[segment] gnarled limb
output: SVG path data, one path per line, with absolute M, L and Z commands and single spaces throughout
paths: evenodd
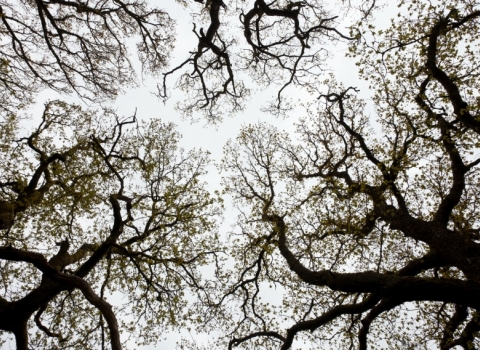
M 19 2 L 11 0 L 2 3 L 0 7 L 0 17 L 4 30 L 2 34 L 5 42 L 0 51 L 2 56 L 9 64 L 8 75 L 4 69 L 0 70 L 0 85 L 18 100 L 28 93 L 33 94 L 46 87 L 62 92 L 74 91 L 83 98 L 98 101 L 116 96 L 124 85 L 134 83 L 133 68 L 127 53 L 126 39 L 134 35 L 139 37 L 138 51 L 143 70 L 152 73 L 165 66 L 169 50 L 174 39 L 171 34 L 173 30 L 173 22 L 165 12 L 155 8 L 148 8 L 144 2 L 138 1 L 125 2 L 118 0 L 84 2 L 75 0 L 70 1 L 60 0 L 37 0 L 29 2 Z M 11 102 L 1 108 L 6 108 Z
M 64 340 L 61 334 L 52 332 L 52 331 L 42 324 L 40 318 L 43 313 L 46 309 L 47 305 L 43 305 L 37 312 L 34 317 L 35 323 L 39 329 L 40 329 L 46 334 L 50 337 L 54 337 L 59 339 L 60 343 Z
M 79 277 L 62 273 L 56 270 L 45 258 L 42 254 L 21 250 L 11 247 L 4 248 L 0 246 L 0 259 L 14 261 L 26 262 L 32 264 L 44 274 L 44 276 L 60 285 L 65 289 L 77 288 L 82 292 L 86 299 L 100 311 L 105 318 L 109 327 L 111 342 L 112 350 L 120 350 L 121 346 L 117 320 L 111 306 L 97 295 L 86 281 Z
M 425 66 L 433 79 L 437 80 L 444 88 L 447 93 L 456 115 L 458 119 L 478 133 L 480 133 L 480 123 L 477 119 L 468 109 L 468 104 L 463 100 L 458 87 L 454 80 L 445 73 L 437 64 L 437 50 L 438 42 L 441 36 L 462 26 L 472 20 L 480 17 L 480 11 L 474 11 L 453 21 L 454 16 L 458 16 L 458 11 L 453 8 L 446 17 L 439 20 L 432 28 L 429 34 L 429 38 Z

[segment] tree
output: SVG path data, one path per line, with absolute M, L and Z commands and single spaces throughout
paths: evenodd
M 136 117 L 120 118 L 112 110 L 90 111 L 59 101 L 48 101 L 36 127 L 27 134 L 21 132 L 22 117 L 20 109 L 31 107 L 39 90 L 50 89 L 64 94 L 72 93 L 86 101 L 100 103 L 111 100 L 137 80 L 128 48 L 132 37 L 140 37 L 136 48 L 143 72 L 157 74 L 167 65 L 175 35 L 172 20 L 166 12 L 152 7 L 143 1 L 125 1 L 0 0 L 0 136 L 1 140 L 0 201 L 0 255 L 2 275 L 2 294 L 0 298 L 0 330 L 14 333 L 18 349 L 36 348 L 105 348 L 109 342 L 113 349 L 120 349 L 120 333 L 135 336 L 140 344 L 158 341 L 158 332 L 170 325 L 182 326 L 195 315 L 186 308 L 187 300 L 184 295 L 200 294 L 207 283 L 198 272 L 199 267 L 216 258 L 218 247 L 214 222 L 220 211 L 218 201 L 210 197 L 201 178 L 209 161 L 206 152 L 197 151 L 185 152 L 178 148 L 179 135 L 171 124 L 163 124 L 157 120 L 138 125 Z M 107 302 L 118 290 L 129 298 L 121 308 L 112 306 Z
M 127 332 L 141 343 L 154 342 L 163 327 L 194 322 L 222 332 L 219 346 L 289 349 L 301 338 L 315 346 L 407 348 L 437 346 L 442 349 L 478 347 L 480 270 L 478 203 L 479 91 L 478 80 L 479 4 L 469 0 L 441 2 L 401 1 L 401 13 L 388 30 L 376 30 L 370 22 L 379 4 L 375 1 L 333 3 L 331 8 L 319 0 L 293 1 L 180 1 L 195 10 L 192 28 L 197 38 L 189 57 L 165 71 L 173 38 L 169 15 L 140 1 L 0 1 L 0 67 L 2 122 L 1 126 L 0 223 L 2 273 L 0 307 L 0 329 L 15 334 L 18 348 L 76 348 L 121 347 L 120 332 Z M 266 124 L 245 126 L 237 140 L 227 144 L 221 169 L 225 172 L 225 189 L 239 209 L 238 228 L 231 240 L 229 256 L 236 261 L 230 271 L 221 266 L 215 222 L 221 201 L 211 198 L 200 181 L 209 157 L 204 152 L 180 152 L 173 126 L 156 121 L 138 125 L 136 118 L 120 118 L 108 108 L 96 113 L 59 101 L 48 102 L 37 128 L 22 136 L 17 108 L 30 104 L 39 89 L 48 88 L 96 101 L 112 98 L 135 79 L 127 51 L 127 40 L 136 33 L 141 39 L 138 49 L 145 71 L 163 75 L 157 95 L 166 100 L 172 75 L 181 74 L 176 86 L 188 94 L 179 109 L 186 115 L 200 112 L 212 123 L 243 108 L 252 89 L 279 84 L 275 101 L 265 109 L 278 116 L 290 112 L 288 87 L 300 88 L 307 98 L 314 94 L 320 98 L 297 124 L 298 140 Z M 326 42 L 350 42 L 350 55 L 357 58 L 362 77 L 371 82 L 375 112 L 371 118 L 355 87 L 344 87 L 332 78 L 325 80 Z M 285 295 L 281 305 L 261 300 L 270 286 Z M 115 308 L 107 302 L 118 291 L 129 297 L 125 305 Z M 200 267 L 210 264 L 217 269 L 213 281 L 203 278 Z M 357 19 L 340 29 L 346 9 Z M 190 293 L 198 296 L 187 308 Z
M 200 303 L 212 304 L 197 267 L 217 261 L 219 249 L 214 220 L 219 214 L 218 201 L 211 199 L 199 178 L 205 171 L 207 156 L 202 152 L 177 153 L 177 135 L 171 126 L 155 121 L 138 127 L 136 117 L 124 119 L 107 109 L 98 114 L 61 101 L 48 101 L 38 126 L 25 136 L 20 133 L 21 109 L 32 105 L 38 92 L 46 88 L 64 94 L 71 93 L 89 102 L 103 102 L 115 98 L 125 87 L 136 83 L 136 74 L 127 49 L 131 37 L 140 37 L 137 49 L 143 72 L 159 75 L 168 63 L 174 39 L 173 21 L 165 11 L 150 6 L 145 1 L 91 0 L 0 0 L 0 100 L 2 152 L 0 179 L 0 257 L 3 275 L 0 305 L 0 330 L 14 333 L 18 349 L 56 347 L 95 348 L 109 341 L 114 349 L 120 348 L 120 332 L 134 333 L 141 343 L 155 342 L 159 324 L 181 324 L 198 317 L 186 305 L 184 294 L 198 294 Z M 233 112 L 243 104 L 248 91 L 233 77 L 254 63 L 257 80 L 267 84 L 278 79 L 278 72 L 285 72 L 284 87 L 292 84 L 310 86 L 318 74 L 322 50 L 309 48 L 323 36 L 342 35 L 330 26 L 336 18 L 326 17 L 327 11 L 318 0 L 307 3 L 266 3 L 258 0 L 242 19 L 250 54 L 232 63 L 229 48 L 236 42 L 224 34 L 227 24 L 221 24 L 220 13 L 228 8 L 220 1 L 193 4 L 200 12 L 200 23 L 208 25 L 208 31 L 194 29 L 198 40 L 197 50 L 182 65 L 163 75 L 168 76 L 190 63 L 195 73 L 182 75 L 179 85 L 193 94 L 184 110 L 186 114 L 202 109 L 211 121 L 219 120 L 221 97 L 227 97 Z M 127 305 L 114 312 L 107 300 L 116 290 L 130 296 Z M 158 95 L 167 98 L 165 81 Z M 241 8 L 228 12 L 236 18 Z M 128 317 L 136 317 L 136 322 L 128 323 Z M 122 312 L 126 318 L 116 319 Z M 276 35 L 272 42 L 267 38 Z
M 331 6 L 319 0 L 296 2 L 281 0 L 267 3 L 263 0 L 225 3 L 221 0 L 176 1 L 194 11 L 193 30 L 196 38 L 189 57 L 172 69 L 165 71 L 175 39 L 174 22 L 166 11 L 152 7 L 146 1 L 92 0 L 84 2 L 77 0 L 1 0 L 0 5 L 0 36 L 3 40 L 0 49 L 1 110 L 13 111 L 32 102 L 37 92 L 46 88 L 65 93 L 74 93 L 87 100 L 98 102 L 114 98 L 126 87 L 136 83 L 136 75 L 129 55 L 128 40 L 138 36 L 137 53 L 144 72 L 164 77 L 158 85 L 158 96 L 165 100 L 170 96 L 168 81 L 174 73 L 181 73 L 176 86 L 189 95 L 178 107 L 184 115 L 200 112 L 211 122 L 220 121 L 224 115 L 242 110 L 252 90 L 273 84 L 280 86 L 276 98 L 267 109 L 274 114 L 281 115 L 292 109 L 286 89 L 291 86 L 300 87 L 307 91 L 316 90 L 329 51 L 321 47 L 327 43 L 354 39 L 336 28 L 346 12 L 359 11 L 361 18 L 368 19 L 375 6 L 375 1 L 360 1 L 358 6 L 351 3 Z M 244 72 L 254 80 L 254 85 L 243 82 Z M 238 34 L 230 29 L 241 25 Z M 190 65 L 191 71 L 183 72 Z
M 75 0 L 1 0 L 0 5 L 0 36 L 2 40 L 0 47 L 0 111 L 15 111 L 17 107 L 27 105 L 33 101 L 36 93 L 42 89 L 48 88 L 64 93 L 74 92 L 82 98 L 97 102 L 116 97 L 124 86 L 135 84 L 136 76 L 127 47 L 128 39 L 135 36 L 139 37 L 137 52 L 144 72 L 158 74 L 167 64 L 175 36 L 173 21 L 165 11 L 149 7 L 145 1 L 97 0 L 83 2 Z
M 236 140 L 227 144 L 221 169 L 226 172 L 225 185 L 240 211 L 233 252 L 237 261 L 236 282 L 231 282 L 222 303 L 237 302 L 240 308 L 232 313 L 239 321 L 232 326 L 229 347 L 289 349 L 300 337 L 320 348 L 405 348 L 475 349 L 479 347 L 480 315 L 480 296 L 479 174 L 480 116 L 478 47 L 480 10 L 477 2 L 438 2 L 405 1 L 401 13 L 388 30 L 377 30 L 371 25 L 361 25 L 362 39 L 351 46 L 351 55 L 357 57 L 360 70 L 374 91 L 375 116 L 370 117 L 357 89 L 336 83 L 333 78 L 324 83 L 329 90 L 319 95 L 318 103 L 307 107 L 307 116 L 297 123 L 297 141 L 292 141 L 288 134 L 266 124 L 245 126 Z M 271 305 L 260 298 L 267 295 L 269 285 L 284 293 L 282 305 Z
M 209 161 L 207 153 L 199 151 L 185 152 L 178 148 L 179 135 L 171 125 L 154 120 L 139 125 L 135 116 L 121 119 L 108 109 L 101 114 L 85 111 L 79 107 L 58 101 L 46 103 L 40 125 L 24 137 L 18 135 L 19 119 L 11 118 L 0 125 L 2 170 L 0 180 L 1 247 L 0 254 L 2 273 L 0 305 L 0 330 L 14 333 L 18 349 L 39 348 L 104 348 L 109 342 L 112 349 L 121 349 L 120 336 L 122 332 L 137 338 L 140 344 L 158 341 L 158 332 L 169 324 L 182 326 L 191 318 L 197 317 L 187 306 L 188 301 L 183 295 L 202 294 L 207 285 L 198 268 L 215 259 L 219 250 L 214 221 L 220 213 L 219 202 L 210 196 L 200 179 Z M 114 311 L 108 301 L 118 291 L 128 299 Z M 119 320 L 118 315 L 129 316 Z
M 190 116 L 195 112 L 200 112 L 211 122 L 221 121 L 223 116 L 243 110 L 247 99 L 252 90 L 273 85 L 280 85 L 275 99 L 265 109 L 276 115 L 284 115 L 293 108 L 286 92 L 288 87 L 293 86 L 312 92 L 318 84 L 329 52 L 321 47 L 327 43 L 354 39 L 337 30 L 339 16 L 344 16 L 338 8 L 330 9 L 324 1 L 317 0 L 301 1 L 278 0 L 268 3 L 262 0 L 225 3 L 221 0 L 194 0 L 202 4 L 201 12 L 194 17 L 193 31 L 197 37 L 198 45 L 183 62 L 163 74 L 163 82 L 158 85 L 158 95 L 165 100 L 169 96 L 167 78 L 191 65 L 191 71 L 183 72 L 177 82 L 176 87 L 181 89 L 189 96 L 179 104 L 179 110 L 185 115 Z M 361 8 L 362 19 L 368 17 L 375 3 L 366 9 Z M 240 21 L 241 37 L 229 29 L 233 26 L 238 26 L 237 17 Z M 245 83 L 242 78 L 247 73 L 255 84 Z M 348 4 L 347 9 L 353 10 L 353 4 Z M 197 27 L 205 24 L 206 29 Z M 232 24 L 231 16 L 236 20 Z M 331 14 L 335 10 L 340 13 Z M 361 5 L 369 4 L 362 1 Z

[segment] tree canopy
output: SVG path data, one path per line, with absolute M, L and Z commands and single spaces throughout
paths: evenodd
M 138 37 L 136 49 L 143 71 L 158 74 L 166 66 L 174 38 L 174 22 L 165 11 L 149 7 L 146 2 L 137 0 L 125 2 L 118 0 L 105 1 L 29 0 L 1 0 L 0 5 L 0 35 L 2 39 L 0 46 L 0 77 L 1 91 L 0 108 L 10 110 L 33 100 L 35 94 L 42 89 L 49 88 L 63 93 L 74 92 L 86 100 L 97 101 L 116 97 L 123 87 L 134 84 L 137 80 L 128 49 L 128 40 L 133 37 Z
M 146 125 L 136 125 L 135 117 L 121 119 L 108 109 L 101 115 L 84 111 L 80 107 L 53 100 L 46 105 L 40 125 L 30 134 L 21 138 L 15 132 L 15 119 L 2 124 L 2 176 L 0 184 L 2 191 L 2 238 L 5 243 L 0 249 L 2 267 L 1 330 L 14 332 L 18 349 L 55 347 L 50 343 L 59 343 L 62 347 L 96 348 L 110 342 L 105 336 L 110 335 L 112 349 L 120 349 L 119 332 L 135 333 L 141 342 L 148 343 L 157 335 L 156 325 L 183 323 L 193 316 L 185 307 L 184 294 L 199 293 L 206 286 L 197 268 L 216 258 L 218 251 L 214 219 L 220 214 L 218 201 L 209 195 L 200 179 L 209 161 L 206 152 L 196 151 L 185 152 L 178 148 L 178 135 L 171 125 L 153 119 Z M 105 298 L 120 290 L 129 298 L 115 314 Z M 30 333 L 30 342 L 27 346 L 27 331 L 33 328 L 44 335 Z M 134 318 L 119 320 L 115 315 L 123 314 Z M 4 219 L 9 213 L 15 222 Z
M 172 61 L 169 55 L 175 41 L 174 21 L 166 11 L 139 0 L 31 1 L 0 0 L 0 100 L 2 119 L 0 126 L 0 262 L 1 266 L 0 329 L 15 335 L 17 349 L 42 348 L 121 348 L 128 337 L 143 345 L 156 342 L 165 329 L 195 327 L 218 334 L 209 348 L 291 349 L 301 342 L 312 348 L 478 348 L 480 327 L 480 223 L 478 218 L 480 145 L 479 84 L 480 4 L 474 1 L 402 1 L 388 28 L 375 29 L 373 23 L 383 5 L 375 1 L 325 3 L 319 0 L 292 1 L 178 1 L 194 13 L 192 50 L 184 60 Z M 223 159 L 216 164 L 223 177 L 223 194 L 208 193 L 204 179 L 210 156 L 203 150 L 182 151 L 175 126 L 156 119 L 139 123 L 137 116 L 121 117 L 105 105 L 94 109 L 55 100 L 46 103 L 35 127 L 23 132 L 21 108 L 31 105 L 42 88 L 75 94 L 85 100 L 104 103 L 137 81 L 128 47 L 135 36 L 142 72 L 159 78 L 157 95 L 165 101 L 175 87 L 188 96 L 177 107 L 185 116 L 201 113 L 209 122 L 221 122 L 222 116 L 242 110 L 254 88 L 277 85 L 276 98 L 263 109 L 278 116 L 291 113 L 290 91 L 301 91 L 307 101 L 300 117 L 296 111 L 294 134 L 263 122 L 244 126 L 237 138 L 225 144 Z M 370 83 L 371 100 L 354 86 L 342 84 L 328 68 L 328 43 L 342 44 L 358 66 L 360 77 Z M 217 232 L 224 197 L 232 198 L 238 217 L 230 235 Z M 183 340 L 179 348 L 196 349 L 205 345 Z M 116 294 L 126 297 L 121 307 L 110 305 Z
M 414 1 L 386 32 L 369 27 L 370 35 L 352 45 L 350 54 L 359 58 L 358 64 L 364 78 L 369 80 L 374 91 L 374 115 L 365 114 L 365 104 L 354 87 L 344 87 L 332 80 L 325 82 L 326 90 L 298 122 L 295 141 L 286 133 L 265 124 L 244 127 L 237 139 L 226 146 L 222 168 L 230 174 L 225 181 L 227 191 L 233 195 L 242 213 L 239 217 L 241 234 L 235 250 L 240 264 L 237 283 L 232 284 L 231 293 L 242 299 L 244 305 L 242 323 L 235 326 L 235 336 L 230 342 L 230 348 L 239 346 L 289 349 L 299 336 L 327 348 L 431 348 L 477 348 L 480 323 L 478 312 L 480 240 L 477 208 L 478 198 L 479 131 L 478 34 L 480 11 L 472 2 L 431 5 Z M 285 290 L 285 302 L 276 310 L 262 303 L 258 296 L 265 284 Z M 280 314 L 286 319 L 278 323 Z

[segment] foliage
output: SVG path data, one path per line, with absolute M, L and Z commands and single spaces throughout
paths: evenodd
M 240 211 L 234 253 L 238 262 L 236 283 L 231 281 L 228 295 L 243 307 L 233 312 L 240 321 L 232 326 L 229 347 L 290 349 L 300 338 L 320 348 L 455 348 L 473 349 L 479 346 L 478 294 L 480 286 L 480 250 L 478 230 L 479 174 L 479 73 L 478 56 L 480 11 L 476 2 L 443 2 L 436 5 L 430 2 L 412 1 L 402 3 L 401 13 L 388 30 L 377 30 L 371 25 L 359 24 L 363 34 L 361 39 L 351 45 L 350 55 L 356 57 L 361 72 L 374 91 L 375 117 L 368 116 L 355 88 L 346 88 L 330 79 L 323 84 L 329 90 L 320 95 L 318 104 L 307 107 L 307 116 L 298 122 L 295 142 L 287 134 L 265 124 L 245 126 L 236 140 L 227 144 L 221 169 L 226 172 L 225 185 Z M 261 299 L 274 286 L 283 296 L 283 303 L 275 309 Z
M 49 88 L 61 92 L 74 92 L 84 98 L 95 101 L 116 97 L 125 85 L 133 85 L 136 80 L 128 48 L 128 38 L 139 37 L 137 52 L 144 71 L 156 74 L 167 64 L 168 58 L 174 39 L 173 22 L 165 11 L 150 8 L 145 1 L 139 0 L 125 2 L 120 0 L 69 1 L 65 0 L 1 0 L 0 5 L 0 87 L 0 111 L 5 110 L 11 111 L 32 101 L 39 90 Z
M 260 0 L 250 1 L 194 0 L 199 3 L 194 12 L 193 28 L 198 44 L 191 50 L 188 58 L 164 74 L 163 82 L 158 85 L 158 95 L 165 100 L 169 97 L 168 83 L 172 75 L 180 74 L 175 87 L 183 90 L 188 97 L 177 106 L 181 113 L 187 116 L 200 111 L 210 123 L 220 122 L 224 116 L 243 110 L 250 94 L 271 85 L 278 86 L 278 90 L 274 99 L 264 108 L 275 115 L 286 115 L 293 107 L 289 88 L 294 87 L 308 93 L 316 90 L 326 67 L 325 62 L 330 53 L 323 47 L 327 43 L 354 40 L 336 27 L 349 11 L 357 13 L 356 17 L 367 18 L 376 2 L 361 1 L 359 6 L 336 1 L 331 4 L 320 0 L 298 1 L 278 0 L 271 2 Z M 230 30 L 239 26 L 238 30 Z
M 185 295 L 200 294 L 206 286 L 198 268 L 215 259 L 219 251 L 215 220 L 220 213 L 219 202 L 209 195 L 200 179 L 209 161 L 207 153 L 199 151 L 185 152 L 178 148 L 179 135 L 170 124 L 164 124 L 154 119 L 139 125 L 135 117 L 120 118 L 107 109 L 101 115 L 58 101 L 52 101 L 46 104 L 40 125 L 24 137 L 18 135 L 17 118 L 2 124 L 2 170 L 0 182 L 2 203 L 9 203 L 16 219 L 1 235 L 2 285 L 0 328 L 15 333 L 18 349 L 27 349 L 27 328 L 30 334 L 30 345 L 37 348 L 70 347 L 81 349 L 103 346 L 110 341 L 104 337 L 110 333 L 112 349 L 120 349 L 119 333 L 135 335 L 140 343 L 157 342 L 161 328 L 169 324 L 180 327 L 195 316 L 187 306 Z M 126 296 L 120 307 L 116 306 L 116 315 L 123 316 L 118 321 L 107 303 L 118 291 Z
M 162 330 L 172 327 L 185 328 L 197 323 L 201 330 L 220 333 L 210 346 L 221 348 L 290 349 L 302 341 L 314 348 L 479 348 L 480 243 L 478 205 L 480 128 L 479 105 L 479 4 L 473 0 L 435 2 L 414 0 L 399 2 L 399 13 L 387 29 L 371 25 L 380 5 L 375 1 L 348 2 L 235 0 L 177 1 L 193 12 L 194 43 L 188 57 L 166 69 L 175 36 L 169 14 L 142 1 L 100 0 L 34 0 L 28 1 L 0 0 L 0 102 L 3 119 L 0 125 L 0 257 L 1 263 L 0 330 L 14 333 L 18 349 L 37 348 L 122 348 L 121 333 L 143 344 L 156 343 Z M 205 152 L 179 150 L 179 136 L 172 125 L 155 120 L 140 124 L 136 117 L 120 118 L 111 110 L 92 111 L 60 101 L 48 101 L 37 126 L 25 133 L 21 130 L 22 115 L 16 110 L 31 104 L 39 90 L 49 88 L 97 102 L 114 97 L 136 81 L 127 48 L 130 37 L 141 37 L 137 49 L 143 71 L 164 77 L 158 84 L 158 96 L 167 100 L 173 75 L 178 77 L 175 86 L 188 95 L 177 107 L 185 115 L 202 112 L 209 122 L 219 122 L 223 116 L 243 109 L 251 91 L 277 85 L 276 97 L 266 110 L 276 115 L 287 115 L 292 108 L 290 91 L 301 91 L 307 98 L 315 94 L 319 102 L 306 105 L 305 115 L 297 120 L 295 136 L 264 123 L 245 126 L 237 138 L 225 145 L 225 155 L 219 167 L 224 176 L 225 196 L 231 196 L 239 214 L 227 248 L 220 246 L 216 223 L 223 200 L 208 194 L 202 181 L 209 158 Z M 357 62 L 361 77 L 370 83 L 373 99 L 364 103 L 357 88 L 337 83 L 333 74 L 326 78 L 327 43 L 348 43 L 348 55 Z M 183 338 L 180 349 L 200 348 Z M 118 294 L 126 297 L 121 305 L 109 304 Z M 226 250 L 231 267 L 220 259 Z M 204 267 L 215 269 L 208 279 Z

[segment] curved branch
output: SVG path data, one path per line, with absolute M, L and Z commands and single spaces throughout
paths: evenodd
M 45 303 L 38 311 L 35 315 L 34 319 L 37 326 L 37 327 L 50 337 L 54 337 L 59 339 L 60 342 L 64 341 L 64 340 L 61 334 L 52 332 L 47 327 L 42 324 L 40 318 L 43 313 L 46 309 L 47 305 Z
M 287 336 L 280 350 L 286 350 L 290 348 L 297 333 L 301 331 L 308 331 L 312 332 L 322 326 L 342 315 L 351 314 L 361 314 L 374 306 L 381 298 L 377 295 L 371 295 L 361 302 L 357 304 L 339 305 L 330 310 L 319 317 L 311 320 L 300 322 L 296 324 L 287 330 Z
M 84 278 L 97 264 L 107 253 L 110 248 L 115 244 L 122 233 L 125 223 L 132 219 L 130 215 L 126 220 L 122 220 L 121 208 L 119 200 L 125 201 L 127 204 L 127 210 L 130 210 L 128 205 L 132 200 L 124 196 L 118 195 L 110 195 L 110 202 L 112 206 L 113 212 L 114 222 L 110 234 L 107 238 L 94 252 L 87 261 L 80 266 L 74 275 Z
M 270 331 L 260 331 L 262 332 L 258 332 L 252 333 L 247 336 L 240 338 L 234 338 L 229 342 L 228 349 L 232 350 L 232 348 L 241 344 L 247 341 L 256 337 L 263 337 L 261 336 L 271 337 L 275 338 L 283 342 L 285 342 L 285 338 L 276 332 Z
M 427 59 L 425 66 L 432 77 L 440 83 L 447 93 L 456 115 L 459 120 L 476 132 L 480 134 L 480 121 L 476 117 L 472 115 L 468 109 L 468 105 L 461 96 L 460 91 L 454 80 L 447 75 L 437 64 L 437 46 L 439 38 L 450 31 L 460 27 L 461 26 L 471 20 L 480 17 L 480 11 L 475 11 L 455 22 L 451 22 L 451 16 L 455 14 L 457 10 L 453 8 L 446 17 L 439 20 L 433 27 L 430 33 L 427 51 Z
M 382 295 L 382 297 L 400 297 L 404 302 L 413 300 L 440 301 L 463 304 L 476 309 L 480 309 L 480 301 L 475 295 L 480 292 L 480 283 L 475 281 L 467 281 L 456 279 L 443 279 L 403 276 L 396 274 L 384 274 L 371 271 L 355 273 L 337 273 L 327 270 L 313 271 L 305 267 L 289 249 L 286 243 L 286 226 L 282 218 L 276 215 L 264 215 L 262 219 L 275 225 L 279 236 L 279 248 L 280 252 L 287 262 L 291 270 L 303 281 L 311 285 L 326 286 L 333 290 L 351 293 L 370 293 Z
M 25 262 L 33 264 L 37 268 L 48 278 L 68 288 L 75 288 L 79 289 L 88 301 L 100 311 L 105 318 L 109 327 L 112 350 L 121 350 L 120 333 L 119 335 L 118 324 L 115 315 L 113 312 L 111 305 L 97 295 L 86 281 L 79 277 L 62 273 L 53 268 L 42 254 L 21 250 L 11 247 L 0 247 L 0 259 Z

